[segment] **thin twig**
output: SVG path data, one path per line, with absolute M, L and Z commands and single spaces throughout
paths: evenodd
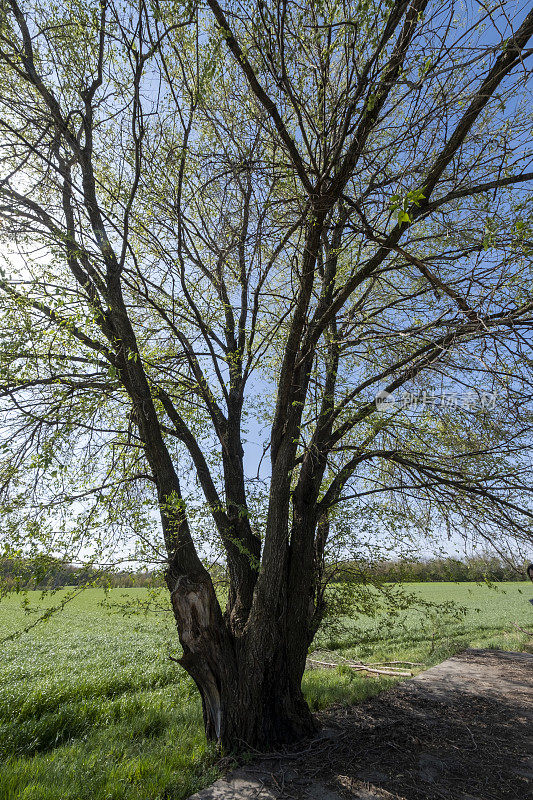
M 533 636 L 533 632 L 531 631 L 529 631 L 523 628 L 516 623 L 512 623 L 515 628 L 529 636 Z

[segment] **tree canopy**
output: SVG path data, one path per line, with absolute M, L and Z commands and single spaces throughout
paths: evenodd
M 269 746 L 313 730 L 300 690 L 305 654 L 324 613 L 324 558 L 335 548 L 350 554 L 373 543 L 391 549 L 414 528 L 426 535 L 455 530 L 505 548 L 505 536 L 531 544 L 531 348 L 533 243 L 531 69 L 533 14 L 526 3 L 325 0 L 248 2 L 63 2 L 2 0 L 0 22 L 0 233 L 5 264 L 0 283 L 1 492 L 5 551 L 26 555 L 42 549 L 69 559 L 153 558 L 163 562 L 184 653 L 182 661 L 202 692 L 207 734 L 226 745 Z M 227 607 L 223 613 L 202 560 L 208 545 L 224 556 L 230 577 Z

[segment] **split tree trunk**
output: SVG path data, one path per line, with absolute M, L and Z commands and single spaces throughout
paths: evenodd
M 229 628 L 229 623 L 221 611 L 208 573 L 193 577 L 180 577 L 171 588 L 171 598 L 183 652 L 180 662 L 194 680 L 201 694 L 205 729 L 208 739 L 217 742 L 224 752 L 233 752 L 250 748 L 265 751 L 312 735 L 318 728 L 304 698 L 300 686 L 308 643 L 306 637 L 301 637 L 301 654 L 294 644 L 287 646 L 287 633 L 280 628 L 274 631 L 260 623 L 248 624 L 243 634 L 235 635 Z

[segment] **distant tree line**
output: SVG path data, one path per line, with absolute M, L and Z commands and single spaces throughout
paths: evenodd
M 525 564 L 511 565 L 496 555 L 482 554 L 459 559 L 451 557 L 434 557 L 421 560 L 392 560 L 380 562 L 371 566 L 356 562 L 348 562 L 332 569 L 332 582 L 349 582 L 360 583 L 372 581 L 405 583 L 414 582 L 464 582 L 487 581 L 497 582 L 526 580 Z M 49 556 L 43 556 L 35 559 L 0 559 L 0 583 L 6 590 L 56 589 L 68 586 L 88 586 L 114 588 L 131 588 L 164 587 L 162 573 L 158 569 L 128 570 L 113 571 L 106 569 L 86 566 L 78 567 Z M 222 585 L 225 581 L 225 570 L 218 565 L 212 568 L 214 581 Z
M 387 582 L 474 582 L 487 581 L 496 582 L 526 580 L 526 564 L 519 563 L 514 565 L 493 554 L 479 554 L 459 559 L 452 557 L 434 557 L 417 560 L 392 560 L 380 562 L 369 567 L 354 562 L 343 565 L 337 570 L 333 580 L 337 582 L 362 582 L 372 579 Z
M 0 583 L 5 590 L 57 589 L 69 586 L 89 586 L 115 588 L 151 587 L 164 585 L 163 578 L 158 570 L 125 570 L 115 571 L 85 565 L 81 567 L 44 555 L 33 559 L 9 558 L 0 559 Z

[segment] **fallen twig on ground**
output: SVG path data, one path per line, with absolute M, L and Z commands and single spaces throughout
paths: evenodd
M 395 677 L 411 677 L 414 672 L 397 669 L 377 669 L 370 665 L 354 663 L 343 659 L 343 663 L 324 661 L 316 660 L 318 659 L 308 658 L 307 660 L 309 664 L 327 668 L 335 668 L 339 666 L 346 666 L 356 671 L 362 671 L 380 675 L 385 675 Z
M 529 636 L 533 636 L 533 632 L 531 631 L 529 631 L 523 628 L 516 623 L 512 623 L 515 628 Z
M 393 665 L 403 665 L 425 667 L 426 665 L 420 662 L 402 661 L 386 661 L 382 662 L 372 662 L 372 667 L 380 666 Z

